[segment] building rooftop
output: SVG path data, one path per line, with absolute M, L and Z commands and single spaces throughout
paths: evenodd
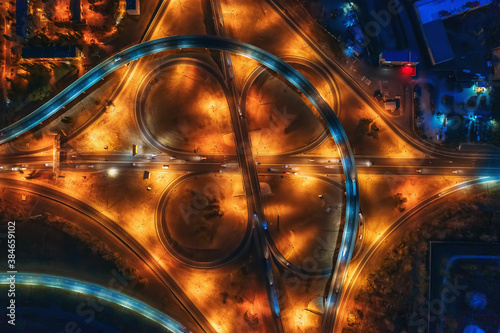
M 437 64 L 453 59 L 454 55 L 445 29 L 442 20 L 437 20 L 422 25 L 423 35 L 424 33 L 424 39 L 433 65 Z
M 381 57 L 385 59 L 386 61 L 397 62 L 411 62 L 411 63 L 419 61 L 419 57 L 418 53 L 412 52 L 411 51 L 407 49 L 408 50 L 395 50 L 383 51 L 381 55 Z
M 139 15 L 140 13 L 140 4 L 139 0 L 126 0 L 126 10 L 128 14 L 133 15 Z
M 136 10 L 137 8 L 137 1 L 135 0 L 126 0 L 126 10 Z
M 437 20 L 441 20 L 451 16 L 460 14 L 466 11 L 475 9 L 492 3 L 492 0 L 473 0 L 475 1 L 467 0 L 420 0 L 415 3 L 421 19 L 422 25 Z
M 25 36 L 25 32 L 26 18 L 28 9 L 28 5 L 26 0 L 17 0 L 16 3 L 16 34 L 22 37 L 27 37 Z
M 57 45 L 59 46 L 35 47 L 24 47 L 22 50 L 22 58 L 29 59 L 52 58 L 63 58 L 78 57 L 78 50 L 75 46 L 71 46 Z
M 71 0 L 70 3 L 70 8 L 71 12 L 72 20 L 76 22 L 80 22 L 81 20 L 81 1 L 79 0 Z
M 492 51 L 492 64 L 494 71 L 494 75 L 493 79 L 496 80 L 500 80 L 500 47 L 497 48 L 493 50 Z

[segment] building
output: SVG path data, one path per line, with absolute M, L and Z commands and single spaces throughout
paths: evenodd
M 27 26 L 28 22 L 27 20 L 28 8 L 28 4 L 26 0 L 17 0 L 16 3 L 16 34 L 21 37 L 25 38 L 29 37 L 27 35 Z
M 489 4 L 493 1 L 491 0 L 478 0 L 474 1 L 464 0 L 419 0 L 414 3 L 419 25 L 431 62 L 433 66 L 442 63 L 446 62 L 454 58 L 454 54 L 445 28 L 443 24 L 443 20 L 453 16 L 462 14 L 468 11 L 476 9 Z
M 389 100 L 384 103 L 385 110 L 392 113 L 393 112 L 397 109 L 397 102 L 394 100 Z
M 140 15 L 140 1 L 138 0 L 126 0 L 126 8 L 127 14 L 132 15 Z
M 76 22 L 80 22 L 82 21 L 81 16 L 81 1 L 79 0 L 70 0 L 70 5 L 71 17 L 72 21 Z
M 492 50 L 492 56 L 491 65 L 493 68 L 494 73 L 493 80 L 498 81 L 500 81 L 500 47 L 499 47 Z
M 418 55 L 411 51 L 413 50 L 405 49 L 407 50 L 383 51 L 379 56 L 379 65 L 400 66 L 414 66 L 418 65 L 419 61 Z
M 399 44 L 399 48 L 387 48 L 379 54 L 379 65 L 398 66 L 402 66 L 409 69 L 403 73 L 406 74 L 416 76 L 416 71 L 415 67 L 420 63 L 420 56 L 419 47 L 411 21 L 407 11 L 403 9 L 399 14 L 399 18 L 401 30 L 404 32 L 404 36 L 399 34 L 401 41 Z
M 27 59 L 44 59 L 51 58 L 49 59 L 56 58 L 74 58 L 79 56 L 80 54 L 79 50 L 75 46 L 57 45 L 56 46 L 38 47 L 24 47 L 22 50 L 22 58 Z

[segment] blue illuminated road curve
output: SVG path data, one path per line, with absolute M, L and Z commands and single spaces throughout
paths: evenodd
M 302 75 L 292 67 L 277 57 L 261 49 L 246 43 L 221 37 L 192 35 L 190 36 L 177 36 L 161 38 L 138 44 L 118 53 L 112 57 L 105 60 L 88 72 L 42 106 L 29 115 L 15 123 L 1 130 L 0 144 L 7 142 L 36 126 L 47 119 L 90 87 L 122 65 L 145 56 L 168 50 L 190 48 L 207 48 L 231 52 L 250 58 L 259 62 L 283 76 L 305 95 L 316 108 L 327 125 L 336 143 L 342 161 L 345 178 L 346 190 L 346 214 L 344 230 L 338 259 L 333 273 L 326 304 L 323 326 L 324 331 L 332 331 L 339 298 L 345 279 L 355 243 L 359 210 L 359 194 L 356 169 L 354 157 L 345 132 L 332 109 L 310 82 Z
M 158 323 L 172 332 L 179 332 L 184 333 L 189 331 L 182 325 L 163 313 L 136 299 L 111 289 L 103 287 L 99 285 L 78 280 L 59 276 L 31 273 L 19 273 L 15 274 L 15 285 L 31 285 L 62 289 L 96 297 L 124 307 Z M 0 273 L 0 284 L 9 284 L 9 280 L 10 274 L 4 273 Z

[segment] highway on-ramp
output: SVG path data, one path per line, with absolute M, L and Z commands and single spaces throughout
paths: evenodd
M 187 328 L 160 311 L 148 305 L 143 302 L 112 289 L 95 284 L 83 281 L 65 277 L 45 274 L 29 273 L 17 273 L 13 274 L 7 273 L 0 273 L 0 284 L 6 285 L 10 283 L 9 279 L 14 276 L 15 285 L 21 285 L 40 286 L 65 290 L 96 297 L 103 300 L 116 304 L 135 312 L 163 326 L 171 332 L 175 332 L 186 333 L 190 331 Z
M 161 38 L 138 44 L 120 52 L 99 64 L 31 114 L 2 130 L 0 134 L 0 144 L 7 142 L 33 128 L 53 115 L 64 106 L 100 80 L 118 68 L 134 60 L 150 55 L 173 49 L 198 48 L 207 48 L 231 52 L 256 60 L 284 77 L 305 95 L 320 114 L 327 126 L 337 146 L 344 172 L 346 191 L 346 214 L 344 231 L 342 236 L 341 251 L 337 259 L 330 284 L 325 310 L 326 316 L 331 323 L 326 324 L 332 327 L 340 294 L 346 279 L 347 271 L 352 254 L 356 239 L 359 208 L 359 190 L 358 186 L 355 159 L 346 134 L 333 110 L 323 98 L 316 88 L 302 75 L 292 67 L 277 57 L 261 49 L 246 43 L 221 37 L 193 35 L 189 36 L 177 36 Z

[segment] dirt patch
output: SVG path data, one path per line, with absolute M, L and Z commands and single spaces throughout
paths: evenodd
M 231 131 L 230 115 L 224 91 L 214 76 L 209 73 L 204 69 L 191 65 L 180 64 L 162 69 L 152 80 L 149 84 L 147 93 L 144 97 L 143 112 L 146 125 L 153 136 L 164 145 L 170 147 L 191 152 L 195 149 L 207 153 L 225 153 L 234 152 L 234 147 L 226 145 L 223 135 Z
M 242 178 L 238 175 L 211 175 L 195 176 L 177 185 L 169 195 L 164 214 L 164 222 L 172 243 L 182 248 L 182 254 L 186 251 L 192 253 L 194 259 L 200 257 L 202 254 L 197 255 L 196 251 L 202 251 L 204 259 L 213 260 L 229 255 L 241 242 L 246 231 L 248 216 L 246 205 L 246 198 L 242 196 L 235 196 L 235 189 L 241 186 Z M 206 254 L 210 254 L 209 259 Z
M 343 212 L 342 192 L 331 184 L 321 180 L 310 177 L 292 176 L 285 177 L 275 176 L 260 176 L 261 181 L 270 184 L 273 194 L 264 198 L 264 208 L 271 235 L 281 253 L 290 261 L 298 265 L 303 265 L 306 258 L 316 258 L 318 268 L 330 268 L 335 250 Z

